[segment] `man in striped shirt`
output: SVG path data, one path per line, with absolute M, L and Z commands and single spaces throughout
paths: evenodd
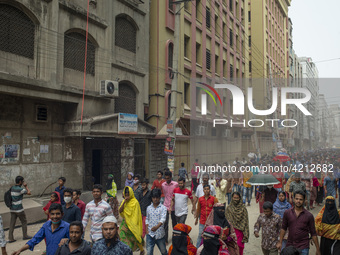
M 27 222 L 25 213 L 22 204 L 23 196 L 24 194 L 31 195 L 31 191 L 28 189 L 27 185 L 24 181 L 24 178 L 21 176 L 17 176 L 15 180 L 16 184 L 16 185 L 11 187 L 11 190 L 12 204 L 10 208 L 10 212 L 11 216 L 9 232 L 9 243 L 15 242 L 16 240 L 14 238 L 13 234 L 17 218 L 18 216 L 20 220 L 21 221 L 23 234 L 23 239 L 26 240 L 33 238 L 27 235 Z M 24 188 L 20 187 L 24 185 Z
M 103 187 L 99 184 L 95 184 L 93 187 L 92 193 L 94 200 L 93 200 L 86 205 L 84 217 L 83 216 L 82 223 L 85 231 L 88 221 L 89 218 L 91 218 L 91 224 L 90 235 L 92 242 L 94 242 L 102 238 L 102 228 L 101 230 L 103 220 L 107 216 L 113 216 L 113 213 L 111 208 L 110 205 L 101 198 L 103 191 Z

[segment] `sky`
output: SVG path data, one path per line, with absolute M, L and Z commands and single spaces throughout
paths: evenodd
M 315 63 L 318 69 L 320 78 L 339 78 L 339 83 L 337 79 L 320 79 L 320 93 L 325 94 L 326 100 L 331 104 L 336 102 L 337 98 L 340 99 L 340 30 L 338 18 L 339 18 L 340 2 L 339 0 L 327 0 L 323 1 L 317 0 L 292 0 L 291 6 L 289 8 L 289 17 L 291 18 L 293 25 L 293 47 L 296 54 L 300 57 L 311 57 Z M 338 60 L 317 63 L 320 61 L 332 59 L 338 58 Z

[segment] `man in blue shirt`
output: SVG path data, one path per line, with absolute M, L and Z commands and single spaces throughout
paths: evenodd
M 53 202 L 49 209 L 49 216 L 50 220 L 43 224 L 41 228 L 35 235 L 35 236 L 16 252 L 12 253 L 12 255 L 18 255 L 22 252 L 29 249 L 33 251 L 35 245 L 39 244 L 46 237 L 46 255 L 54 255 L 58 248 L 60 241 L 64 238 L 69 238 L 69 223 L 61 220 L 63 215 L 62 205 Z
M 59 192 L 61 200 L 61 204 L 64 205 L 65 205 L 64 197 L 64 193 L 65 187 L 64 185 L 66 181 L 66 178 L 64 177 L 60 177 L 58 180 L 58 182 L 59 186 L 55 188 L 55 191 Z
M 118 231 L 119 229 L 117 219 L 113 216 L 106 216 L 103 221 L 102 226 L 102 234 L 104 238 L 101 239 L 95 242 L 92 248 L 91 255 L 131 255 L 133 254 L 131 248 L 127 245 L 121 241 L 119 239 Z

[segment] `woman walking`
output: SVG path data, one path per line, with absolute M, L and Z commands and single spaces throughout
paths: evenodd
M 232 200 L 231 204 L 227 207 L 226 212 L 226 217 L 234 227 L 237 238 L 237 243 L 239 247 L 239 255 L 243 255 L 244 245 L 244 244 L 248 242 L 249 236 L 249 223 L 248 212 L 246 208 L 243 204 L 241 200 L 241 196 L 239 192 L 234 192 L 232 195 Z
M 287 201 L 285 192 L 279 192 L 278 197 L 276 201 L 273 205 L 273 209 L 274 213 L 278 214 L 281 218 L 282 220 L 283 218 L 284 212 L 292 207 L 290 203 Z M 282 245 L 282 249 L 284 249 L 286 247 L 288 236 L 288 229 L 283 239 Z
M 324 206 L 319 213 L 315 219 L 315 227 L 318 235 L 321 236 L 321 241 L 320 250 L 322 255 L 336 255 L 340 254 L 340 209 L 339 212 L 336 208 L 336 204 L 333 196 L 326 197 L 326 202 Z
M 123 195 L 124 199 L 119 208 L 119 212 L 123 220 L 120 226 L 120 232 L 119 234 L 120 240 L 126 244 L 134 251 L 140 250 L 140 254 L 144 255 L 145 253 L 143 246 L 144 245 L 144 241 L 142 237 L 143 231 L 142 220 L 142 216 L 140 207 L 139 203 L 135 197 L 132 188 L 128 186 L 124 188 Z

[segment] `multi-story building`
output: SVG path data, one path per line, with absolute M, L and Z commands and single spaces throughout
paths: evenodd
M 331 116 L 328 105 L 326 101 L 325 96 L 324 94 L 319 94 L 318 105 L 317 129 L 317 131 L 318 135 L 319 134 L 317 143 L 317 147 L 320 148 L 325 148 L 330 146 L 330 142 L 331 124 Z
M 330 139 L 329 137 L 330 143 L 330 147 L 335 147 L 340 148 L 340 108 L 338 104 L 331 104 L 328 109 L 329 109 L 330 121 L 331 119 L 330 126 L 331 127 L 330 134 Z
M 259 109 L 269 109 L 272 104 L 272 87 L 282 87 L 287 86 L 289 54 L 288 20 L 288 8 L 291 2 L 290 0 L 256 0 L 254 1 L 249 1 L 250 8 L 249 11 L 249 39 L 248 44 L 250 51 L 251 70 L 250 75 L 252 79 L 252 86 L 254 90 L 254 105 Z M 276 136 L 275 140 L 281 140 L 283 147 L 287 145 L 287 129 L 279 129 L 277 122 L 273 129 L 269 124 L 258 130 L 258 135 L 262 153 L 271 152 L 277 148 L 277 144 L 273 142 L 272 136 Z M 265 118 L 280 119 L 288 117 L 286 116 L 281 117 L 280 106 L 273 115 Z
M 313 62 L 311 58 L 307 57 L 300 57 L 299 60 L 302 70 L 302 86 L 308 89 L 311 93 L 311 98 L 306 105 L 307 110 L 313 115 L 309 116 L 303 116 L 303 122 L 305 132 L 303 138 L 303 149 L 311 149 L 316 148 L 317 144 L 319 140 L 319 135 L 317 125 L 318 127 L 318 109 L 319 89 L 318 70 L 316 66 Z
M 242 133 L 239 129 L 227 127 L 212 129 L 212 119 L 216 117 L 230 119 L 232 115 L 232 96 L 225 90 L 218 90 L 223 106 L 215 106 L 212 99 L 208 99 L 206 116 L 202 116 L 201 101 L 202 90 L 197 88 L 197 80 L 212 86 L 217 83 L 234 83 L 244 90 L 245 86 L 241 79 L 248 76 L 249 54 L 245 46 L 248 40 L 247 32 L 245 28 L 248 20 L 248 2 L 243 0 L 218 0 L 208 1 L 204 0 L 190 1 L 183 3 L 184 7 L 177 13 L 179 17 L 179 45 L 175 45 L 177 38 L 174 37 L 176 15 L 175 11 L 176 7 L 171 0 L 152 1 L 150 7 L 150 106 L 147 118 L 150 124 L 156 127 L 157 133 L 155 141 L 151 141 L 153 148 L 163 148 L 164 140 L 169 135 L 166 131 L 166 124 L 170 117 L 170 104 L 172 94 L 177 96 L 176 127 L 181 129 L 181 135 L 176 136 L 175 165 L 176 170 L 182 161 L 191 166 L 193 158 L 198 158 L 202 162 L 212 163 L 216 162 L 220 163 L 241 156 L 241 141 Z M 152 174 L 161 167 L 162 150 L 158 151 L 154 149 L 150 161 L 150 170 Z M 172 93 L 172 79 L 173 75 L 178 75 L 177 93 Z M 225 138 L 224 148 L 215 143 Z M 173 61 L 178 61 L 178 70 L 173 70 Z M 174 56 L 174 47 L 179 47 L 178 56 Z M 188 138 L 196 134 L 193 140 Z M 196 147 L 192 141 L 198 142 Z M 247 138 L 250 142 L 250 134 Z
M 145 171 L 145 149 L 148 137 L 155 135 L 155 129 L 144 121 L 144 108 L 149 102 L 148 94 L 149 74 L 149 39 L 147 35 L 149 31 L 149 0 L 144 0 L 144 4 L 136 0 L 104 1 L 92 0 L 87 12 L 87 1 L 83 0 L 66 1 L 62 0 L 51 1 L 47 0 L 39 1 L 13 0 L 0 2 L 1 37 L 0 42 L 0 80 L 0 130 L 2 138 L 0 145 L 0 163 L 2 171 L 0 185 L 1 194 L 5 192 L 13 181 L 16 175 L 22 175 L 29 184 L 34 195 L 39 194 L 50 184 L 57 181 L 58 177 L 65 176 L 69 187 L 91 189 L 93 183 L 105 183 L 108 173 L 113 174 L 119 188 L 123 186 L 126 174 L 130 170 Z M 124 126 L 123 117 L 128 117 L 132 126 Z M 119 80 L 119 97 L 112 97 L 117 91 L 117 80 Z M 132 115 L 118 115 L 123 112 Z

